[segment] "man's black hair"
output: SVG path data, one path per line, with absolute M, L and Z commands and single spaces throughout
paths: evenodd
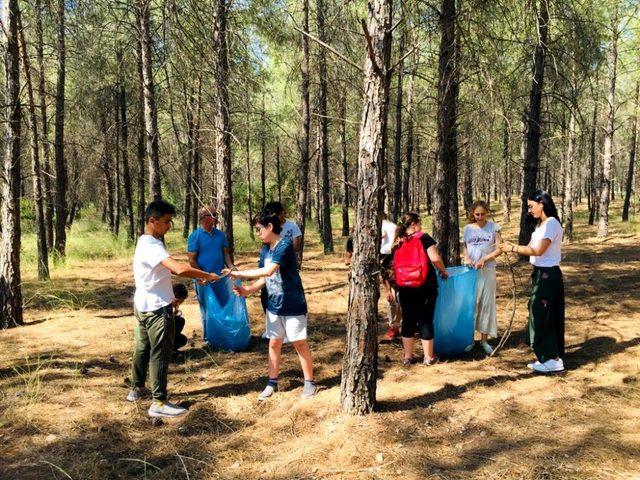
M 266 203 L 263 210 L 272 212 L 278 215 L 282 214 L 284 212 L 284 208 L 281 202 L 277 201 L 273 201 Z
M 187 298 L 188 296 L 188 292 L 187 288 L 184 284 L 180 283 L 178 283 L 173 285 L 173 291 L 175 298 L 179 300 L 183 300 Z
M 270 210 L 265 209 L 259 214 L 254 217 L 254 225 L 258 224 L 265 227 L 272 223 L 273 229 L 273 233 L 280 234 L 282 229 L 280 219 L 278 215 L 274 212 Z
M 176 214 L 176 210 L 174 206 L 164 200 L 160 199 L 159 200 L 155 200 L 148 204 L 145 211 L 145 222 L 147 222 L 152 218 L 158 219 L 167 214 L 174 215 Z

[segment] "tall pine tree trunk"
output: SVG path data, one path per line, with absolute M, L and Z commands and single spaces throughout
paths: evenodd
M 526 117 L 527 123 L 526 151 L 524 160 L 519 239 L 519 244 L 525 245 L 529 243 L 533 228 L 532 223 L 527 221 L 528 214 L 527 198 L 537 190 L 541 125 L 541 107 L 544 75 L 545 59 L 547 48 L 549 13 L 547 0 L 540 0 L 539 9 L 537 13 L 537 31 L 539 35 L 535 49 L 533 77 L 531 85 L 529 109 Z
M 144 81 L 142 57 L 142 42 L 137 41 L 137 65 L 139 85 L 138 98 L 138 112 L 137 117 L 138 121 L 137 158 L 137 214 L 136 218 L 137 232 L 138 237 L 144 234 L 145 224 L 145 209 L 146 205 L 145 194 L 145 171 L 146 149 L 146 140 L 144 114 Z
M 23 324 L 23 314 L 20 267 L 20 245 L 21 237 L 20 210 L 20 143 L 21 117 L 18 38 L 18 26 L 19 9 L 17 0 L 4 0 L 3 9 L 5 85 L 4 93 L 5 116 L 3 145 L 4 149 L 2 174 L 0 180 L 2 187 L 2 204 L 0 208 L 0 218 L 2 222 L 2 235 L 0 257 L 0 328 L 8 328 Z
M 639 114 L 640 104 L 640 81 L 637 81 L 636 88 L 635 111 L 632 120 L 632 131 L 630 145 L 629 162 L 627 174 L 625 194 L 622 213 L 622 221 L 625 222 L 629 220 L 629 211 L 633 190 L 634 166 L 636 160 L 638 131 L 640 128 L 640 118 Z
M 354 239 L 354 251 L 351 264 L 346 346 L 343 362 L 340 403 L 343 411 L 354 414 L 364 414 L 372 412 L 375 407 L 378 351 L 377 326 L 377 306 L 379 295 L 377 272 L 379 268 L 380 223 L 383 197 L 380 193 L 383 151 L 386 147 L 384 131 L 388 105 L 389 87 L 389 69 L 391 46 L 392 0 L 372 0 L 369 5 L 369 22 L 365 29 L 368 42 L 368 56 L 365 63 L 364 80 L 364 103 L 360 127 L 357 184 L 357 197 Z
M 309 42 L 307 35 L 301 34 L 302 57 L 301 62 L 301 120 L 300 131 L 298 137 L 298 148 L 300 156 L 298 193 L 296 205 L 296 220 L 302 234 L 300 249 L 298 253 L 298 262 L 301 263 L 303 256 L 305 230 L 306 222 L 309 212 L 308 206 L 309 200 L 308 189 L 309 191 L 309 176 L 310 160 L 309 156 L 310 140 L 310 109 L 309 88 L 310 84 L 309 63 L 310 63 Z M 302 0 L 302 29 L 305 33 L 309 32 L 309 0 Z
M 576 120 L 574 110 L 574 106 L 572 105 L 570 115 L 568 137 L 568 144 L 565 165 L 564 204 L 564 238 L 570 241 L 573 239 L 573 204 L 574 200 L 573 195 L 574 183 L 573 185 L 574 174 L 576 131 Z
M 321 209 L 322 236 L 324 253 L 326 254 L 334 252 L 331 218 L 330 202 L 329 163 L 329 156 L 328 109 L 327 105 L 328 97 L 328 78 L 326 56 L 325 48 L 319 50 L 318 64 L 319 72 L 319 113 L 320 135 L 320 157 L 322 168 Z M 321 41 L 326 43 L 325 20 L 324 16 L 326 8 L 324 0 L 316 0 L 316 5 L 318 36 Z
M 413 210 L 410 206 L 410 186 L 414 146 L 414 83 L 415 71 L 418 60 L 417 29 L 413 28 L 413 40 L 414 58 L 409 73 L 407 85 L 407 133 L 405 161 L 405 166 L 403 176 L 402 199 L 403 211 Z M 417 170 L 418 174 L 422 173 Z M 398 68 L 402 68 L 401 64 Z
M 342 236 L 348 236 L 350 231 L 349 216 L 349 206 L 350 200 L 348 162 L 346 132 L 346 118 L 347 112 L 346 108 L 347 98 L 347 90 L 345 86 L 342 92 L 342 97 L 340 103 L 339 118 L 340 116 L 340 142 L 341 160 L 343 179 L 343 192 L 342 215 Z
M 216 171 L 218 176 L 217 187 L 217 205 L 219 214 L 220 228 L 226 235 L 232 252 L 234 244 L 233 218 L 232 175 L 231 140 L 230 108 L 228 91 L 229 69 L 227 38 L 227 18 L 229 5 L 228 0 L 213 0 L 212 4 L 213 10 L 213 34 L 212 38 L 213 62 L 213 77 L 217 92 L 214 105 L 214 124 L 216 140 Z
M 440 40 L 437 126 L 438 150 L 436 160 L 436 182 L 434 200 L 434 209 L 433 230 L 435 238 L 438 242 L 441 254 L 446 264 L 451 265 L 459 265 L 459 229 L 458 225 L 457 164 L 457 113 L 458 91 L 456 28 L 456 9 L 455 0 L 442 0 L 439 21 L 441 35 Z
M 135 238 L 135 226 L 133 206 L 133 198 L 131 178 L 131 171 L 129 163 L 128 148 L 128 135 L 129 129 L 127 115 L 126 96 L 126 92 L 122 51 L 119 48 L 116 52 L 116 58 L 118 65 L 119 76 L 118 77 L 118 96 L 120 141 L 124 192 L 125 210 L 128 225 L 127 230 L 127 236 L 132 242 Z
M 140 36 L 141 50 L 141 61 L 143 81 L 143 95 L 146 155 L 149 171 L 149 181 L 151 197 L 155 200 L 162 198 L 160 165 L 158 147 L 159 141 L 158 134 L 156 100 L 152 69 L 152 46 L 150 16 L 151 0 L 138 0 L 138 25 Z
M 510 132 L 507 114 L 503 109 L 503 178 L 503 223 L 510 223 L 511 198 L 511 165 Z
M 44 219 L 47 242 L 47 246 L 49 249 L 53 248 L 54 242 L 54 230 L 53 226 L 54 216 L 52 186 L 52 180 L 51 157 L 48 138 L 48 129 L 47 102 L 45 88 L 45 78 L 43 34 L 42 19 L 42 9 L 41 0 L 35 0 L 35 11 L 36 51 L 38 67 L 38 95 L 40 102 L 40 115 L 42 124 L 41 135 L 41 139 L 43 164 L 42 175 L 43 179 L 44 211 Z
M 618 6 L 616 3 L 611 21 L 612 34 L 608 62 L 609 72 L 609 76 L 607 96 L 607 116 L 605 129 L 603 161 L 602 166 L 602 178 L 600 195 L 599 210 L 598 239 L 608 236 L 609 206 L 611 193 L 613 153 L 613 142 L 615 114 L 615 101 L 617 74 L 617 45 L 619 33 L 618 28 Z
M 121 182 L 120 159 L 121 150 L 120 141 L 121 131 L 119 127 L 119 108 L 118 91 L 116 90 L 114 97 L 114 109 L 113 107 L 115 132 L 114 137 L 114 161 L 113 165 L 114 195 L 114 219 L 113 232 L 116 237 L 119 235 L 121 203 Z
M 250 121 L 248 112 L 246 122 L 247 127 L 245 130 L 245 158 L 247 170 L 247 196 L 248 216 L 247 220 L 248 222 L 250 238 L 253 240 L 255 239 L 253 220 L 252 195 L 251 172 L 250 143 Z
M 403 100 L 403 74 L 404 62 L 401 62 L 396 69 L 397 75 L 395 114 L 396 126 L 395 124 L 394 153 L 394 183 L 392 209 L 392 219 L 397 222 L 400 217 L 400 213 L 402 198 L 402 157 L 401 153 L 402 149 L 402 122 Z M 405 39 L 405 33 L 403 32 L 400 39 L 398 55 L 404 57 Z
M 39 137 L 37 117 L 33 88 L 31 77 L 31 69 L 27 53 L 21 21 L 18 16 L 17 22 L 17 26 L 19 46 L 19 54 L 21 58 L 25 77 L 25 81 L 27 93 L 29 114 L 28 119 L 29 126 L 31 130 L 31 142 L 30 142 L 34 208 L 35 210 L 35 220 L 37 236 L 38 274 L 39 280 L 47 280 L 50 278 L 48 262 L 48 251 L 44 211 L 42 184 L 41 185 L 42 176 L 39 153 Z
M 57 43 L 58 57 L 55 112 L 55 135 L 54 148 L 56 171 L 56 187 L 55 204 L 56 216 L 54 249 L 59 256 L 65 256 L 66 237 L 67 203 L 66 197 L 67 185 L 67 169 L 64 151 L 64 127 L 65 105 L 66 59 L 65 32 L 65 0 L 58 0 L 58 34 Z

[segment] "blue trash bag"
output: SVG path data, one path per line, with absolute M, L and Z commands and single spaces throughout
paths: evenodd
M 215 282 L 196 287 L 200 306 L 201 316 L 203 323 L 203 335 L 206 341 L 213 347 L 217 349 L 231 351 L 243 351 L 248 348 L 250 337 L 250 331 L 249 318 L 245 299 L 234 294 L 232 290 L 234 284 L 231 278 L 227 277 Z
M 447 357 L 458 357 L 464 354 L 474 344 L 474 334 L 475 292 L 477 273 L 475 269 L 463 266 L 446 268 L 450 277 L 445 281 L 438 275 L 439 292 L 436 303 L 434 321 L 434 350 L 439 355 Z

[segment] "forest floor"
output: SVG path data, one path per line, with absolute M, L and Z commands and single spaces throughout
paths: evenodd
M 247 353 L 222 353 L 203 349 L 198 308 L 192 294 L 182 309 L 188 321 L 184 331 L 191 340 L 182 358 L 170 368 L 169 385 L 172 400 L 190 406 L 186 419 L 153 426 L 147 416 L 148 401 L 126 402 L 134 320 L 131 310 L 133 283 L 129 257 L 66 264 L 47 285 L 25 276 L 26 326 L 0 332 L 0 445 L 0 478 L 7 479 L 342 479 L 610 479 L 640 478 L 640 238 L 637 222 L 631 229 L 616 222 L 605 242 L 595 239 L 596 228 L 577 224 L 575 241 L 565 246 L 563 265 L 567 293 L 566 374 L 549 377 L 534 375 L 525 366 L 534 358 L 523 342 L 530 266 L 524 263 L 515 265 L 517 298 L 513 333 L 504 349 L 491 359 L 476 349 L 462 359 L 445 361 L 432 367 L 402 367 L 400 343 L 380 341 L 377 413 L 362 418 L 342 414 L 338 406 L 348 293 L 347 272 L 339 253 L 324 257 L 317 248 L 308 250 L 302 274 L 310 310 L 310 340 L 321 390 L 315 399 L 299 400 L 302 382 L 298 360 L 290 345 L 284 347 L 280 392 L 271 401 L 259 403 L 256 398 L 266 379 L 267 344 L 259 338 L 264 328 L 258 298 L 249 299 L 252 339 Z M 513 311 L 511 272 L 502 256 L 499 268 L 499 332 L 503 331 Z M 504 229 L 506 239 L 516 239 L 515 220 Z M 253 254 L 239 257 L 240 265 L 253 265 L 257 257 Z M 386 326 L 381 315 L 379 327 L 381 339 Z

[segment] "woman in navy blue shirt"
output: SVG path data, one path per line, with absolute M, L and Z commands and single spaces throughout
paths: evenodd
M 278 389 L 278 376 L 281 358 L 281 348 L 286 335 L 298 353 L 305 380 L 301 398 L 313 397 L 318 390 L 314 381 L 312 357 L 307 338 L 307 306 L 303 286 L 297 267 L 297 262 L 291 241 L 280 236 L 281 228 L 279 217 L 271 212 L 262 212 L 254 221 L 256 232 L 264 243 L 260 252 L 259 268 L 250 270 L 222 270 L 235 278 L 257 280 L 248 286 L 237 286 L 233 289 L 237 295 L 245 297 L 266 287 L 268 295 L 265 312 L 267 328 L 266 332 L 269 344 L 268 384 L 258 398 L 263 401 L 272 396 Z

